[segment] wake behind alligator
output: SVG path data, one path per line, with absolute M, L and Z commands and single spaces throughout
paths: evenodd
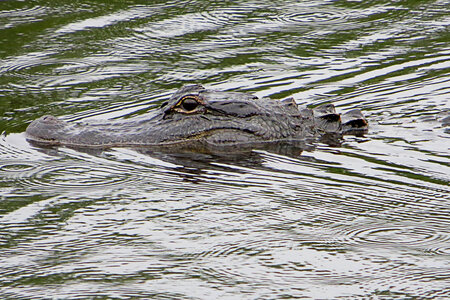
M 346 134 L 362 134 L 367 132 L 368 124 L 360 110 L 355 109 L 342 114 L 336 113 L 334 106 L 330 104 L 322 105 L 313 109 L 298 106 L 292 98 L 279 101 L 268 98 L 260 98 L 248 93 L 218 91 L 204 88 L 200 85 L 186 85 L 174 93 L 167 102 L 163 103 L 159 109 L 148 114 L 124 120 L 110 120 L 94 122 L 65 122 L 51 115 L 44 116 L 32 122 L 26 130 L 27 140 L 46 145 L 60 145 L 76 147 L 106 148 L 111 147 L 149 147 L 182 148 L 194 150 L 212 150 L 222 148 L 237 147 L 256 148 L 262 145 L 273 144 L 287 144 L 310 143 L 324 137 L 339 139 Z

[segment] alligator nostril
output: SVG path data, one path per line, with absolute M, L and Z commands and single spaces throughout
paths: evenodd
M 42 117 L 41 120 L 48 123 L 60 121 L 57 118 L 51 115 L 46 115 Z

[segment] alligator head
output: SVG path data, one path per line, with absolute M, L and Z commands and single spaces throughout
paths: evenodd
M 121 120 L 111 120 L 79 123 L 63 121 L 53 116 L 44 116 L 32 122 L 26 130 L 27 138 L 32 141 L 46 144 L 89 147 L 142 146 L 199 145 L 233 145 L 309 139 L 327 132 L 340 133 L 346 128 L 366 130 L 368 125 L 359 110 L 346 115 L 348 120 L 344 125 L 338 115 L 331 104 L 312 110 L 305 108 L 299 109 L 292 98 L 280 101 L 267 98 L 259 99 L 253 95 L 245 93 L 216 91 L 207 89 L 200 85 L 187 85 L 178 90 L 157 110 L 142 116 Z

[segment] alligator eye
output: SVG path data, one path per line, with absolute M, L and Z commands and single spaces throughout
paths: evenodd
M 199 104 L 195 98 L 187 97 L 188 98 L 184 98 L 180 104 L 181 108 L 186 111 L 189 112 L 194 111 L 199 105 Z

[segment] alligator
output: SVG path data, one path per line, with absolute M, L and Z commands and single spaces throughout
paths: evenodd
M 265 97 L 261 99 L 249 93 L 218 91 L 209 89 L 197 84 L 183 86 L 158 108 L 149 113 L 128 119 L 81 122 L 67 122 L 50 115 L 43 116 L 31 123 L 26 130 L 27 139 L 38 144 L 77 147 L 96 147 L 100 148 L 121 147 L 180 147 L 190 149 L 216 149 L 222 147 L 230 149 L 241 146 L 252 147 L 256 145 L 283 143 L 285 144 L 309 141 L 316 141 L 319 137 L 330 136 L 341 138 L 343 134 L 364 134 L 368 128 L 368 123 L 359 109 L 354 109 L 339 115 L 332 104 L 324 104 L 312 109 L 298 106 L 293 98 L 282 100 L 275 100 Z

